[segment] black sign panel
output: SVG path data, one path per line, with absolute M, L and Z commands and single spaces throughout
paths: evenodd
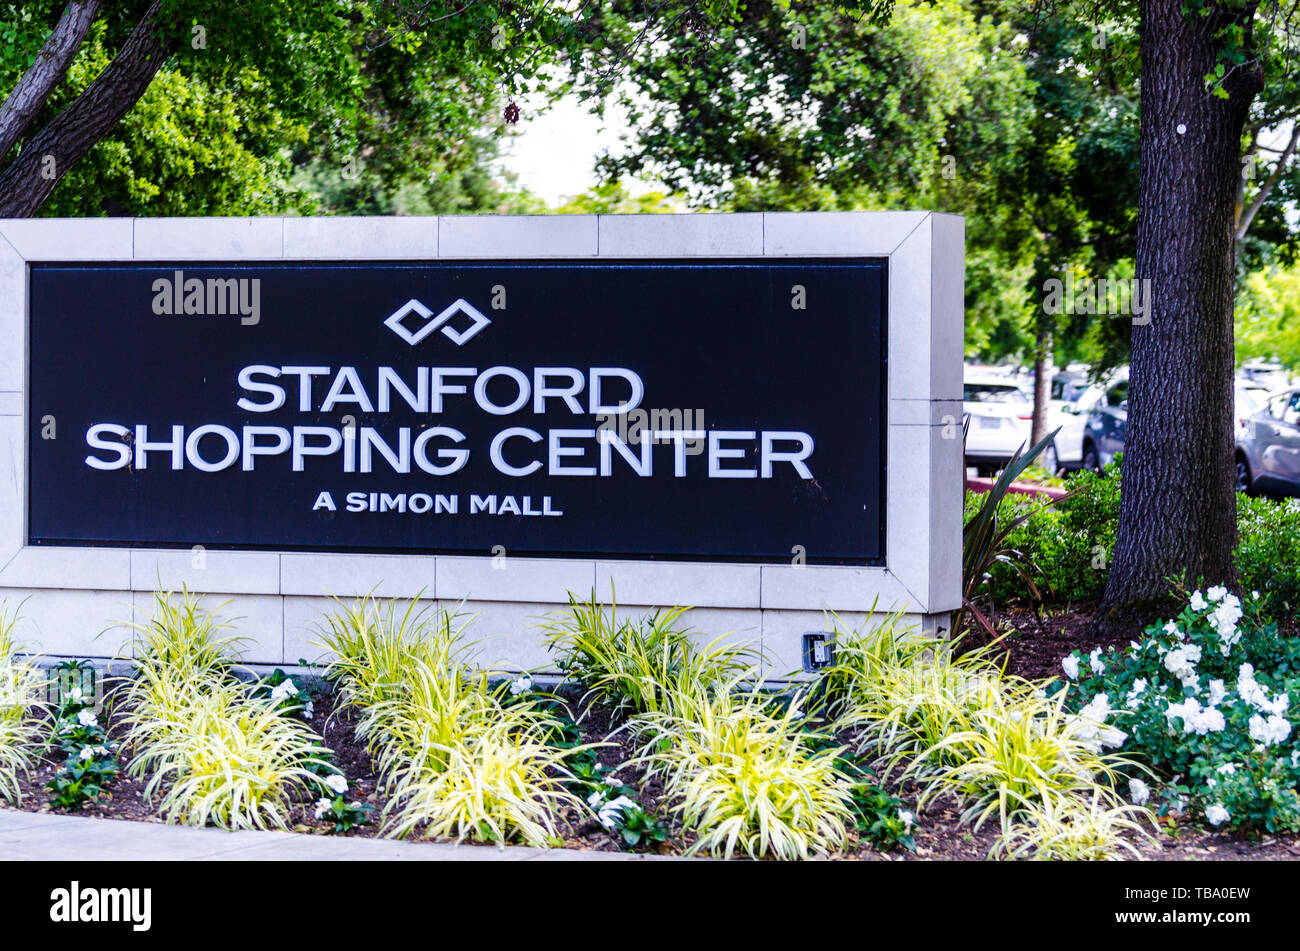
M 877 259 L 443 263 L 427 264 L 230 264 L 30 265 L 29 542 L 34 545 L 122 545 L 582 556 L 859 564 L 884 563 L 886 263 Z

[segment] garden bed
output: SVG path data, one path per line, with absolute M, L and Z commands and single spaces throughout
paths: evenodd
M 960 819 L 960 808 L 950 802 L 937 804 L 922 815 L 914 833 L 915 851 L 898 848 L 882 853 L 859 839 L 837 859 L 869 861 L 984 861 L 997 836 L 995 827 L 975 832 Z M 1185 825 L 1161 829 L 1155 841 L 1139 846 L 1143 859 L 1176 861 L 1283 860 L 1300 859 L 1300 836 L 1285 836 L 1251 840 L 1243 836 L 1215 833 Z M 62 758 L 50 754 L 21 782 L 22 798 L 19 805 L 0 802 L 0 808 L 50 814 L 62 812 L 93 817 L 161 823 L 156 804 L 146 801 L 144 780 L 120 773 L 100 799 L 86 804 L 78 813 L 52 808 L 44 785 L 60 768 Z M 348 775 L 354 797 L 381 812 L 385 802 L 370 755 L 354 735 L 355 716 L 322 702 L 309 723 L 320 731 L 338 766 Z M 573 828 L 564 838 L 562 847 L 587 851 L 621 851 L 621 842 L 593 820 L 573 816 Z M 307 799 L 294 805 L 289 828 L 298 833 L 333 835 L 331 824 L 313 817 L 313 801 Z M 584 744 L 605 741 L 616 723 L 607 710 L 591 708 L 580 722 Z M 640 788 L 642 804 L 650 811 L 661 808 L 662 783 L 644 780 L 639 770 L 629 770 L 629 778 Z M 633 756 L 632 744 L 615 736 L 613 745 L 598 750 L 601 763 L 614 768 Z M 674 823 L 669 842 L 648 850 L 660 854 L 682 854 L 691 837 L 683 836 L 680 823 Z M 371 838 L 380 837 L 378 822 L 356 828 L 342 835 Z M 1055 660 L 1084 643 L 1058 638 L 1053 642 L 1065 650 Z M 473 847 L 496 847 L 468 839 L 464 844 Z M 906 799 L 909 789 L 896 790 Z M 1034 660 L 1024 670 L 1036 669 Z M 110 730 L 110 735 L 120 736 L 120 730 Z
M 8 797 L 30 811 L 70 810 L 106 817 L 334 834 L 559 846 L 583 850 L 884 860 L 1014 857 L 1186 859 L 1297 858 L 1293 790 L 1253 800 L 1246 781 L 1290 784 L 1300 751 L 1292 753 L 1285 690 L 1300 695 L 1291 671 L 1300 651 L 1258 612 L 1221 588 L 1195 593 L 1180 616 L 1124 645 L 1092 642 L 1086 613 L 1005 615 L 1005 638 L 965 652 L 918 636 L 895 615 L 837 636 L 835 663 L 810 682 L 785 691 L 755 690 L 746 680 L 753 656 L 719 641 L 701 648 L 678 609 L 619 621 L 606 605 L 576 600 L 544 629 L 566 683 L 549 694 L 527 677 L 492 681 L 467 662 L 462 624 L 443 610 L 427 614 L 365 599 L 327 618 L 326 645 L 336 658 L 318 679 L 240 679 L 235 640 L 188 595 L 175 605 L 164 594 L 135 647 L 137 672 L 91 699 L 74 685 L 86 670 L 74 662 L 55 670 L 56 702 L 42 704 L 33 688 L 48 678 L 1 651 L 0 755 Z M 24 741 L 29 751 L 26 773 L 11 759 Z M 1160 775 L 1131 756 L 1166 765 Z

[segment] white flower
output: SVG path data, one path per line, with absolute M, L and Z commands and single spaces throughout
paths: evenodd
M 313 702 L 309 700 L 304 705 L 301 714 L 304 719 L 309 720 L 313 718 L 314 714 L 314 707 Z
M 1235 774 L 1237 768 L 1234 763 L 1225 763 L 1216 770 L 1220 775 L 1231 775 Z
M 331 801 L 324 798 L 320 798 L 315 806 L 314 815 L 316 819 L 322 818 L 332 807 Z
M 1199 612 L 1204 611 L 1208 606 L 1201 593 L 1198 589 L 1190 598 L 1190 605 L 1193 610 Z
M 84 709 L 77 713 L 77 720 L 80 725 L 84 727 L 98 726 L 98 717 L 92 710 Z
M 287 697 L 297 695 L 298 691 L 296 687 L 291 679 L 286 679 L 272 689 L 271 694 L 271 700 L 278 701 Z
M 1213 586 L 1208 589 L 1206 593 L 1211 602 L 1218 602 L 1222 600 L 1227 593 L 1227 588 L 1223 586 Z
M 1253 664 L 1243 664 L 1239 666 L 1237 692 L 1243 700 L 1263 713 L 1279 716 L 1289 707 L 1289 695 L 1283 693 L 1270 700 L 1267 690 L 1255 680 Z
M 1210 623 L 1218 633 L 1223 642 L 1220 649 L 1223 656 L 1228 656 L 1232 646 L 1239 640 L 1241 635 L 1236 626 L 1242 615 L 1239 599 L 1232 595 L 1227 595 L 1209 616 Z
M 1179 628 L 1175 620 L 1169 620 L 1164 627 L 1165 632 L 1171 635 L 1176 635 L 1180 640 L 1184 640 L 1186 638 L 1186 634 Z
M 588 805 L 593 808 L 597 808 L 600 803 L 604 801 L 604 793 L 597 791 L 590 794 L 587 799 Z
M 915 821 L 915 817 L 912 812 L 905 810 L 900 810 L 898 815 L 907 830 L 910 830 Z
M 1283 742 L 1291 734 L 1291 723 L 1282 716 L 1271 715 L 1266 718 L 1260 714 L 1255 714 L 1250 718 L 1248 726 L 1251 737 L 1265 746 Z
M 83 694 L 81 688 L 74 686 L 68 691 L 68 701 L 77 702 L 81 701 Z
M 1206 809 L 1206 818 L 1212 825 L 1217 826 L 1221 825 L 1230 819 L 1230 815 L 1227 809 L 1220 804 L 1217 803 L 1210 806 Z
M 83 761 L 91 759 L 95 755 L 94 748 L 88 746 L 82 748 L 78 757 Z
M 1184 681 L 1184 687 L 1188 686 L 1187 681 L 1196 677 L 1195 665 L 1201 660 L 1202 653 L 1199 645 L 1193 644 L 1185 644 L 1165 654 L 1164 665 L 1170 672 Z
M 1227 687 L 1223 681 L 1210 681 L 1210 707 L 1217 707 L 1227 695 Z
M 1252 592 L 1252 599 L 1257 601 L 1260 597 L 1260 592 L 1256 590 Z
M 1211 706 L 1202 707 L 1195 697 L 1189 697 L 1179 704 L 1170 703 L 1166 710 L 1166 717 L 1171 721 L 1178 717 L 1183 720 L 1184 732 L 1205 735 L 1210 732 L 1221 732 L 1226 724 L 1223 714 L 1217 709 Z
M 619 815 L 625 810 L 638 808 L 638 803 L 626 796 L 621 796 L 607 802 L 599 809 L 597 817 L 599 822 L 607 829 L 613 829 L 617 822 Z
M 1067 676 L 1071 680 L 1077 680 L 1079 673 L 1079 658 L 1073 653 L 1062 659 L 1062 667 Z
M 1134 778 L 1129 780 L 1129 791 L 1131 801 L 1136 805 L 1143 805 L 1150 799 L 1150 791 L 1148 786 L 1140 779 Z
M 1107 694 L 1099 693 L 1074 717 L 1069 718 L 1070 734 L 1087 748 L 1095 752 L 1100 752 L 1102 747 L 1120 747 L 1127 737 L 1125 733 L 1113 727 L 1107 726 L 1104 722 L 1111 712 Z
M 339 795 L 346 793 L 348 789 L 348 782 L 344 776 L 337 774 L 332 774 L 324 780 L 325 785 Z
M 1105 673 L 1105 664 L 1100 660 L 1101 648 L 1097 647 L 1090 653 L 1089 658 L 1090 668 L 1094 674 L 1099 676 Z
M 609 787 L 617 787 L 622 785 L 622 782 L 620 778 L 616 776 L 607 776 L 604 781 L 605 785 Z
M 525 674 L 512 681 L 509 690 L 511 696 L 518 696 L 533 689 L 533 681 L 530 675 Z
M 1128 709 L 1136 709 L 1140 703 L 1140 697 L 1146 692 L 1148 685 L 1148 680 L 1145 678 L 1137 678 L 1134 682 L 1132 688 L 1127 694 L 1125 704 Z

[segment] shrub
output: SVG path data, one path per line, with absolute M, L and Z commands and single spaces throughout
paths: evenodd
M 1198 815 L 1213 825 L 1253 831 L 1278 832 L 1300 829 L 1300 750 L 1290 698 L 1300 692 L 1300 640 L 1280 636 L 1252 596 L 1244 604 L 1222 587 L 1194 592 L 1177 618 L 1147 628 L 1142 640 L 1122 650 L 1096 650 L 1086 658 L 1075 652 L 1063 661 L 1068 679 L 1078 678 L 1077 686 L 1056 685 L 1072 710 L 1085 704 L 1117 706 L 1127 735 L 1122 750 L 1152 767 L 1163 786 L 1154 793 L 1164 812 L 1173 809 Z M 1145 802 L 1150 794 L 1144 781 L 1126 770 L 1136 780 L 1130 788 L 1135 802 Z
M 249 698 L 243 684 L 212 684 L 191 700 L 187 716 L 179 722 L 168 720 L 133 761 L 131 771 L 139 775 L 152 773 L 144 791 L 147 799 L 153 799 L 162 789 L 160 813 L 165 820 L 199 827 L 210 822 L 222 828 L 286 828 L 291 795 L 303 789 L 318 785 L 316 768 L 329 768 L 317 735 L 299 721 L 281 714 L 274 702 Z
M 386 602 L 367 596 L 346 605 L 339 601 L 340 609 L 325 618 L 326 629 L 319 644 L 334 654 L 325 670 L 325 677 L 335 683 L 342 706 L 364 711 L 382 701 L 400 698 L 412 662 L 421 661 L 433 670 L 449 671 L 460 655 L 466 653 L 470 645 L 462 640 L 464 625 L 459 615 L 443 610 L 434 610 L 414 599 L 404 607 L 396 600 Z
M 1043 583 L 1039 587 L 1045 599 L 1059 603 L 1096 600 L 1102 596 L 1114 547 L 1119 509 L 1120 487 L 1119 458 L 1100 473 L 1082 471 L 1072 474 L 1067 482 L 1068 496 L 1054 503 L 1026 495 L 1009 495 L 999 507 L 999 519 L 1012 520 L 1025 514 L 1033 514 L 1009 534 L 1006 542 L 1041 570 Z M 1008 565 L 995 565 L 989 573 L 989 582 L 995 602 L 1002 603 L 1027 595 L 1026 587 L 1016 571 Z M 967 512 L 980 503 L 968 492 Z
M 559 667 L 585 687 L 591 697 L 633 712 L 667 711 L 673 697 L 697 696 L 756 666 L 759 658 L 753 651 L 721 642 L 721 637 L 703 647 L 697 647 L 687 630 L 677 624 L 687 609 L 678 607 L 653 613 L 647 617 L 618 621 L 616 605 L 612 601 L 608 609 L 596 601 L 594 591 L 590 601 L 580 601 L 570 592 L 570 610 L 553 615 L 545 626 L 547 646 L 556 654 Z
M 145 624 L 134 625 L 137 672 L 125 690 L 127 743 L 136 753 L 127 771 L 147 778 L 146 799 L 161 798 L 160 813 L 166 821 L 194 825 L 214 824 L 224 828 L 285 828 L 292 797 L 321 785 L 320 774 L 330 769 L 320 737 L 299 720 L 282 715 L 279 701 L 250 697 L 251 686 L 234 677 L 240 639 L 223 634 L 227 624 L 204 609 L 199 598 L 184 591 L 178 603 L 170 594 L 155 594 L 155 616 Z
M 0 610 L 0 799 L 18 803 L 21 797 L 20 777 L 27 775 L 40 755 L 41 745 L 40 715 L 47 708 L 42 696 L 46 681 L 45 675 L 31 664 L 17 659 L 19 646 L 12 636 L 17 619 Z
M 127 626 L 135 632 L 128 655 L 133 656 L 138 667 L 165 670 L 172 681 L 201 681 L 211 677 L 224 678 L 239 659 L 240 647 L 248 639 L 224 634 L 230 625 L 204 608 L 201 599 L 184 588 L 178 598 L 173 592 L 154 592 L 154 614 L 147 623 L 133 623 Z
M 856 751 L 879 759 L 886 775 L 899 763 L 906 764 L 923 750 L 929 750 L 961 725 L 966 708 L 983 703 L 990 693 L 998 691 L 1002 673 L 987 662 L 985 651 L 973 651 L 956 657 L 954 642 L 920 636 L 903 627 L 901 616 L 894 613 L 875 625 L 872 616 L 855 632 L 842 632 L 836 618 L 835 663 L 822 670 L 818 688 L 838 731 L 848 731 L 854 738 Z
M 468 646 L 452 614 L 409 605 L 405 608 L 364 598 L 330 617 L 323 645 L 335 652 L 325 675 L 335 682 L 342 702 L 360 713 L 356 734 L 369 746 L 389 797 L 383 816 L 386 835 L 470 838 L 499 843 L 520 840 L 539 847 L 555 844 L 564 810 L 585 811 L 582 801 L 565 787 L 565 760 L 583 747 L 562 748 L 551 741 L 564 735 L 562 722 L 544 708 L 545 698 L 511 697 L 510 681 L 493 686 L 485 672 L 473 670 L 467 660 Z
M 922 808 L 938 795 L 951 792 L 968 804 L 962 818 L 978 827 L 995 814 L 1005 834 L 1015 820 L 1030 817 L 1035 806 L 1048 807 L 1060 799 L 1101 796 L 1114 802 L 1112 787 L 1123 759 L 1100 752 L 1103 746 L 1122 743 L 1122 734 L 1105 724 L 1105 714 L 1093 708 L 1073 715 L 1065 713 L 1062 701 L 1022 693 L 1012 696 L 992 690 L 980 705 L 968 705 L 959 713 L 959 728 L 916 756 L 909 771 L 923 786 L 918 803 Z
M 882 776 L 901 769 L 903 779 L 916 782 L 922 809 L 942 795 L 953 795 L 965 808 L 962 818 L 978 827 L 996 814 L 1002 830 L 1002 852 L 1021 854 L 1041 848 L 1044 856 L 1083 849 L 1084 828 L 1092 828 L 1098 850 L 1118 834 L 1132 830 L 1112 788 L 1124 760 L 1101 749 L 1120 737 L 1098 706 L 1072 714 L 1031 683 L 1006 675 L 987 660 L 987 649 L 955 655 L 956 643 L 908 634 L 894 614 L 873 628 L 871 619 L 858 631 L 836 634 L 836 663 L 822 672 L 821 692 L 837 731 L 847 732 L 857 751 L 873 758 Z M 1080 802 L 1104 801 L 1105 809 L 1084 815 Z
M 583 810 L 583 802 L 564 787 L 564 761 L 569 752 L 548 746 L 541 737 L 511 716 L 460 730 L 453 743 L 433 744 L 409 754 L 392 750 L 380 765 L 391 798 L 385 809 L 387 834 L 405 838 L 421 826 L 426 837 L 453 837 L 458 841 L 470 838 L 501 843 L 518 840 L 537 846 L 555 845 L 559 835 L 559 817 L 565 809 Z
M 1282 502 L 1267 498 L 1238 495 L 1238 545 L 1235 555 L 1242 586 L 1248 591 L 1260 591 L 1262 609 L 1275 617 L 1294 617 L 1300 610 L 1300 499 L 1290 499 Z
M 998 838 L 990 854 L 993 858 L 1051 860 L 1113 860 L 1122 858 L 1121 849 L 1140 859 L 1140 851 L 1124 837 L 1149 837 L 1150 817 L 1146 811 L 1133 805 L 1115 804 L 1112 799 L 1095 791 L 1089 796 L 1050 797 L 1026 806 L 1023 822 L 1011 827 Z
M 698 837 L 690 852 L 708 850 L 715 856 L 730 858 L 738 851 L 754 858 L 770 855 L 780 859 L 802 859 L 832 853 L 843 847 L 854 819 L 850 779 L 836 765 L 843 746 L 810 750 L 797 695 L 781 714 L 772 712 L 771 698 L 756 691 L 739 692 L 723 688 L 710 695 L 693 694 L 679 697 L 671 709 L 644 713 L 633 722 L 644 743 L 639 760 L 646 764 L 651 774 L 663 776 L 666 797 L 673 801 L 672 809 Z

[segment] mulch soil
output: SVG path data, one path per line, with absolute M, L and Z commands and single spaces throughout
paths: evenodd
M 1063 613 L 1040 617 L 1028 611 L 1007 613 L 998 619 L 1011 632 L 994 647 L 1010 673 L 1035 680 L 1060 675 L 1060 659 L 1076 648 L 1088 651 L 1097 646 L 1111 646 L 1090 637 L 1087 612 Z M 984 860 L 997 838 L 995 819 L 977 831 L 961 821 L 957 803 L 940 801 L 926 808 L 915 831 L 915 853 L 900 849 L 885 854 L 856 839 L 842 858 L 867 861 Z M 1241 836 L 1206 831 L 1197 826 L 1172 824 L 1161 828 L 1153 841 L 1138 846 L 1144 860 L 1277 860 L 1300 859 L 1300 835 L 1250 840 Z M 694 842 L 663 800 L 663 785 L 627 763 L 635 755 L 632 743 L 609 710 L 590 706 L 578 718 L 585 743 L 606 743 L 595 752 L 601 764 L 618 768 L 619 778 L 637 789 L 642 806 L 668 823 L 670 842 L 653 850 L 668 854 L 683 854 Z M 353 714 L 333 709 L 329 696 L 318 697 L 310 725 L 319 732 L 351 785 L 347 799 L 361 801 L 375 808 L 371 823 L 345 834 L 355 836 L 379 836 L 385 799 L 369 754 L 355 736 Z M 113 781 L 101 801 L 86 804 L 81 815 L 161 823 L 155 804 L 145 800 L 145 781 L 122 773 Z M 47 757 L 23 783 L 21 805 L 0 803 L 0 807 L 46 813 L 53 812 L 45 784 L 58 770 L 62 758 L 57 754 Z M 622 843 L 593 820 L 574 814 L 568 817 L 564 847 L 581 850 L 619 851 Z M 291 831 L 332 835 L 332 824 L 313 818 L 314 801 L 304 800 L 293 807 L 289 824 Z M 118 750 L 118 762 L 129 763 L 129 751 Z M 908 802 L 913 802 L 906 789 L 894 792 Z

